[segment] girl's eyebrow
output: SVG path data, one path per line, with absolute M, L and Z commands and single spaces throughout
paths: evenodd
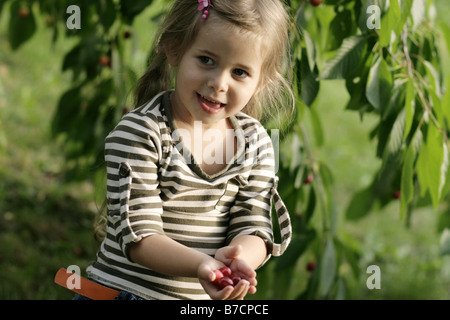
M 205 55 L 214 59 L 217 59 L 218 55 L 217 55 L 209 50 L 207 49 L 200 49 L 199 51 L 200 53 Z M 236 64 L 236 67 L 244 70 L 251 74 L 252 74 L 254 70 L 251 66 L 247 65 L 240 64 Z
M 217 58 L 217 55 L 210 51 L 206 49 L 200 49 L 200 51 L 199 49 L 200 53 L 208 56 L 213 58 Z

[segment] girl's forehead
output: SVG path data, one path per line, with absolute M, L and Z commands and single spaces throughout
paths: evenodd
M 208 20 L 201 22 L 199 28 L 197 36 L 194 43 L 201 46 L 210 46 L 210 49 L 227 49 L 225 48 L 231 49 L 236 52 L 251 54 L 255 57 L 263 58 L 263 41 L 262 36 L 234 25 L 215 16 L 213 17 L 208 17 Z

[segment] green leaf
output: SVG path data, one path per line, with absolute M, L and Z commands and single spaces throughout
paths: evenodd
M 326 43 L 326 50 L 332 51 L 338 49 L 341 45 L 344 39 L 350 36 L 354 33 L 355 29 L 355 25 L 352 19 L 353 16 L 350 10 L 345 9 L 340 12 L 338 12 L 331 22 L 329 27 L 329 31 Z
M 364 65 L 360 66 L 358 74 L 357 74 L 352 77 L 348 77 L 345 81 L 347 90 L 350 95 L 350 99 L 346 106 L 346 109 L 353 110 L 358 110 L 362 114 L 369 110 L 373 110 L 373 108 L 368 101 L 365 94 L 365 89 L 370 69 L 370 59 L 366 59 Z
M 386 147 L 390 144 L 391 133 L 392 129 L 398 118 L 398 114 L 391 112 L 379 122 L 378 126 L 375 129 L 372 135 L 377 136 L 378 140 L 376 153 L 377 157 L 382 158 L 388 154 L 393 154 L 387 151 L 393 150 Z
M 308 224 L 315 210 L 317 202 L 316 192 L 315 192 L 314 188 L 311 188 L 309 194 L 307 202 L 307 206 L 303 214 L 304 220 L 304 224 Z
M 302 145 L 300 140 L 298 136 L 294 134 L 293 136 L 292 134 L 292 139 L 290 145 L 288 146 L 290 150 L 291 154 L 290 164 L 289 169 L 290 173 L 293 173 L 301 166 L 303 162 L 303 155 L 301 151 L 301 147 Z
M 413 30 L 415 30 L 426 18 L 426 11 L 427 13 L 426 6 L 426 1 L 428 0 L 414 0 L 412 6 L 411 15 L 412 13 L 413 26 Z
M 327 240 L 326 246 L 321 260 L 320 279 L 319 289 L 320 291 L 320 295 L 323 296 L 327 295 L 335 278 L 336 272 L 336 253 L 334 247 L 333 240 L 330 236 Z
M 401 151 L 403 139 L 405 123 L 405 109 L 401 110 L 396 119 L 392 127 L 392 129 L 389 136 L 389 139 L 385 152 L 388 152 L 392 154 L 395 154 Z
M 386 62 L 382 57 L 379 57 L 371 68 L 369 74 L 366 89 L 366 96 L 368 100 L 375 109 L 382 111 L 388 104 L 390 99 L 392 87 L 392 75 Z
M 344 40 L 342 46 L 338 50 L 335 56 L 325 64 L 324 68 L 320 74 L 319 79 L 342 79 L 346 78 L 349 74 L 354 72 L 356 67 L 359 65 L 361 60 L 363 56 L 363 52 L 366 45 L 366 41 L 365 37 L 361 36 L 353 36 Z
M 446 46 L 448 51 L 450 51 L 450 26 L 443 22 L 439 23 L 440 29 L 443 34 L 443 38 L 445 41 Z
M 389 12 L 393 30 L 397 36 L 398 35 L 400 34 L 403 28 L 403 24 L 402 13 L 399 3 L 399 1 L 404 1 L 402 0 L 390 0 L 390 5 Z
M 384 15 L 381 21 L 381 26 L 379 32 L 379 43 L 381 47 L 385 47 L 389 45 L 391 40 L 392 32 L 392 20 L 391 16 L 388 11 L 388 13 Z
M 306 48 L 306 54 L 308 60 L 308 64 L 311 72 L 315 71 L 316 64 L 315 59 L 316 61 L 316 48 L 314 42 L 314 41 L 310 35 L 306 30 L 302 30 L 304 40 Z M 305 53 L 302 52 L 302 57 L 303 57 Z
M 300 258 L 311 243 L 317 236 L 315 229 L 304 229 L 302 233 L 295 234 L 289 246 L 289 248 L 282 256 L 277 259 L 276 266 L 276 270 L 280 270 L 288 268 L 293 266 L 299 258 Z
M 62 65 L 62 71 L 65 71 L 72 68 L 76 69 L 80 64 L 80 55 L 82 51 L 82 46 L 81 42 L 80 42 L 71 49 L 65 56 Z
M 320 81 L 317 80 L 318 72 L 317 66 L 313 67 L 312 72 L 309 63 L 309 59 L 304 58 L 296 61 L 296 71 L 297 79 L 299 83 L 298 89 L 300 89 L 300 95 L 302 99 L 307 106 L 311 106 L 315 100 L 318 94 L 320 87 Z M 307 57 L 307 50 L 304 48 L 302 48 L 302 57 Z
M 335 244 L 338 252 L 342 252 L 342 257 L 347 261 L 351 268 L 354 277 L 357 279 L 360 275 L 362 271 L 359 263 L 361 255 L 362 250 L 361 249 L 361 242 L 352 235 L 345 232 L 341 232 L 339 238 L 340 239 L 335 239 Z
M 407 21 L 407 20 L 411 13 L 411 10 L 413 3 L 414 0 L 402 0 L 401 3 L 401 20 L 399 25 L 398 26 L 398 31 L 402 31 L 401 30 Z
M 425 67 L 429 85 L 430 85 L 431 89 L 432 90 L 439 96 L 441 96 L 441 93 L 439 79 L 439 75 L 437 71 L 432 64 L 428 61 L 424 60 L 423 63 Z
M 381 27 L 379 33 L 380 34 L 379 41 L 381 48 L 389 45 L 391 41 L 392 33 L 393 31 L 398 35 L 401 31 L 401 24 L 400 26 L 401 18 L 401 14 L 399 5 L 397 0 L 390 0 L 390 6 L 387 13 L 383 17 L 381 21 Z
M 450 208 L 446 208 L 446 209 L 442 211 L 439 215 L 437 223 L 437 228 L 436 228 L 438 232 L 441 232 L 448 228 L 450 231 Z
M 131 24 L 136 16 L 140 13 L 148 6 L 152 3 L 152 1 L 146 0 L 135 0 L 131 1 L 127 0 L 120 0 L 120 9 L 122 14 L 125 18 L 127 22 L 127 23 Z
M 426 146 L 425 144 L 425 140 L 423 140 L 421 149 L 419 153 L 416 166 L 417 172 L 417 177 L 419 182 L 420 188 L 420 193 L 421 197 L 424 197 L 429 188 L 429 186 L 427 174 L 427 159 L 424 151 Z
M 299 166 L 295 175 L 295 177 L 293 185 L 295 189 L 299 189 L 301 186 L 304 179 L 303 175 L 305 170 L 304 171 L 304 166 Z
M 317 111 L 315 107 L 311 107 L 309 113 L 312 126 L 316 144 L 318 146 L 322 146 L 324 142 L 324 134 L 320 118 L 320 116 Z
M 99 20 L 100 22 L 103 26 L 105 31 L 108 31 L 114 23 L 115 20 L 117 19 L 116 14 L 116 6 L 114 2 L 116 1 L 112 0 L 104 0 L 102 1 L 96 1 L 95 4 L 96 6 L 96 10 L 99 14 Z
M 76 129 L 73 124 L 79 119 L 80 112 L 82 108 L 81 88 L 77 86 L 66 91 L 60 98 L 57 108 L 56 112 L 53 117 L 51 127 L 53 135 L 57 135 L 61 133 Z
M 414 163 L 416 154 L 412 143 L 408 148 L 406 154 L 405 160 L 403 165 L 401 179 L 401 187 L 400 210 L 400 215 L 403 219 L 407 207 L 410 202 L 413 198 L 414 188 L 413 179 L 414 167 Z
M 411 129 L 411 128 L 413 121 L 415 110 L 415 97 L 414 86 L 412 82 L 412 80 L 408 80 L 406 87 L 405 108 L 405 126 L 404 130 L 403 141 L 405 141 Z
M 371 210 L 375 202 L 375 198 L 371 186 L 355 193 L 352 198 L 346 211 L 346 218 L 350 220 L 356 220 L 361 218 L 368 214 Z
M 427 189 L 429 191 L 434 209 L 436 210 L 439 204 L 442 189 L 445 183 L 445 179 L 448 166 L 448 152 L 446 144 L 444 142 L 443 136 L 439 129 L 431 123 L 428 127 L 427 137 L 422 146 L 419 157 L 417 167 L 419 181 L 422 188 L 422 195 L 424 195 Z
M 450 127 L 450 81 L 450 74 L 448 74 L 445 81 L 446 83 L 445 93 L 443 94 L 442 99 L 442 106 L 444 106 L 443 111 L 443 116 L 447 123 L 447 127 Z
M 8 34 L 8 39 L 12 49 L 16 50 L 24 43 L 32 37 L 36 30 L 36 23 L 32 8 L 22 6 L 22 1 L 13 1 L 10 7 L 10 16 Z
M 439 254 L 442 255 L 450 255 L 450 229 L 445 229 L 442 234 L 441 236 L 440 243 L 440 249 Z

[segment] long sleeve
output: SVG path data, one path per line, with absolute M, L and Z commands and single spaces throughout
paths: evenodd
M 290 242 L 292 233 L 289 214 L 277 191 L 278 179 L 275 173 L 274 149 L 270 138 L 263 127 L 258 127 L 257 131 L 247 137 L 247 156 L 244 165 L 250 168 L 250 172 L 247 178 L 240 176 L 234 179 L 239 186 L 239 190 L 234 203 L 230 210 L 230 220 L 227 238 L 227 243 L 231 242 L 235 237 L 242 235 L 255 235 L 260 237 L 266 242 L 267 248 L 267 256 L 264 263 L 273 255 L 278 256 L 283 254 Z M 272 222 L 272 201 L 274 201 L 274 205 L 281 234 L 281 244 L 274 243 L 274 238 Z
M 248 156 L 245 160 L 244 165 L 250 168 L 249 173 L 247 178 L 239 177 L 236 182 L 239 186 L 239 190 L 234 203 L 230 210 L 230 219 L 227 242 L 229 242 L 236 237 L 242 235 L 257 235 L 264 239 L 270 248 L 273 241 L 273 235 L 271 219 L 271 190 L 274 184 L 275 178 L 275 167 L 273 149 L 271 140 L 263 128 L 247 137 L 246 147 Z
M 108 213 L 110 220 L 110 225 L 114 230 L 115 237 L 125 255 L 129 259 L 129 248 L 144 237 L 154 234 L 164 234 L 161 216 L 163 211 L 158 186 L 158 167 L 159 157 L 161 153 L 157 127 L 152 127 L 152 119 L 145 117 L 139 117 L 131 113 L 122 120 L 111 134 L 105 140 L 105 157 L 107 169 L 107 187 Z

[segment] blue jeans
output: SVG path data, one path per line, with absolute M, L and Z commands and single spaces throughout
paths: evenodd
M 126 291 L 120 291 L 119 295 L 114 299 L 117 300 L 144 300 L 144 299 L 140 297 Z M 93 299 L 84 296 L 77 293 L 72 300 L 91 300 Z

